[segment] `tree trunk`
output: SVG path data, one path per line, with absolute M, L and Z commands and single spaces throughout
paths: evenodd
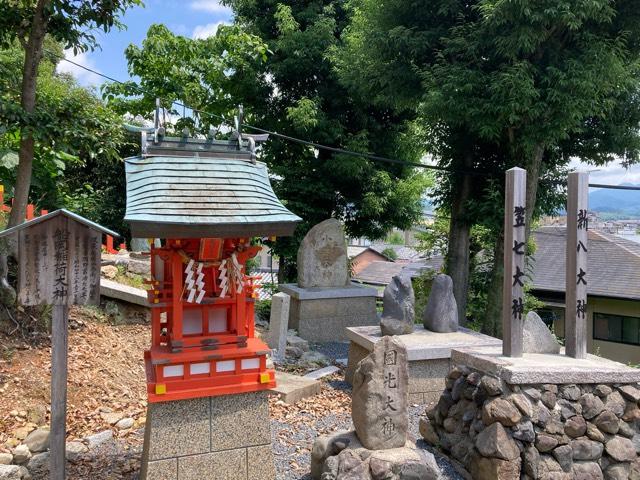
M 499 233 L 494 251 L 494 264 L 489 287 L 487 294 L 487 303 L 485 313 L 485 318 L 483 324 L 483 330 L 488 334 L 501 337 L 502 333 L 502 300 L 504 265 L 504 234 L 502 224 L 501 224 Z M 537 196 L 537 191 L 544 150 L 542 145 L 536 146 L 532 157 L 525 167 L 527 171 L 526 192 L 526 240 L 528 240 L 531 230 Z
M 47 19 L 44 12 L 51 0 L 38 0 L 35 9 L 28 41 L 26 45 L 21 94 L 21 107 L 28 116 L 34 112 L 36 101 L 36 92 L 38 68 L 43 54 L 43 44 L 47 28 Z M 16 226 L 25 220 L 31 181 L 34 151 L 34 138 L 27 129 L 22 128 L 19 155 L 19 161 L 12 208 L 8 223 L 8 227 Z
M 471 226 L 466 215 L 466 207 L 471 195 L 471 176 L 464 173 L 457 187 L 452 204 L 448 244 L 446 270 L 453 282 L 453 292 L 457 304 L 459 324 L 464 325 L 466 321 L 466 310 L 469 281 L 470 255 L 470 234 Z M 471 154 L 467 154 L 464 161 L 465 169 L 471 169 Z

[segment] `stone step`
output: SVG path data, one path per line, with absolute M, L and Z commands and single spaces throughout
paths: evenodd
M 306 374 L 303 378 L 306 378 L 314 380 L 319 380 L 324 377 L 328 376 L 340 371 L 339 367 L 333 366 L 329 366 L 322 368 Z
M 321 389 L 321 381 L 297 375 L 290 374 L 285 372 L 276 371 L 276 387 L 270 391 L 281 395 L 281 400 L 288 404 L 292 404 L 303 399 L 320 393 Z
M 150 306 L 148 302 L 147 295 L 145 290 L 121 284 L 117 282 L 103 278 L 100 278 L 100 292 L 101 296 L 119 300 L 129 303 L 146 307 Z

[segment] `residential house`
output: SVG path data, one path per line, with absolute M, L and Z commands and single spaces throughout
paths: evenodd
M 589 230 L 588 270 L 587 329 L 588 352 L 625 363 L 640 364 L 640 244 L 604 232 Z M 531 262 L 532 269 L 533 293 L 547 305 L 540 313 L 544 320 L 553 327 L 558 336 L 564 336 L 565 313 L 565 295 L 566 227 L 543 227 L 532 233 L 537 247 Z

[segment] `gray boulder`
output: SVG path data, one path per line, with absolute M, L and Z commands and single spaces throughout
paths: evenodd
M 354 374 L 352 400 L 352 419 L 358 438 L 364 447 L 371 450 L 378 450 L 403 447 L 407 441 L 408 421 L 408 368 L 406 348 L 398 337 L 385 336 L 375 344 L 373 352 L 359 362 Z
M 399 335 L 412 333 L 414 329 L 415 313 L 414 309 L 415 301 L 415 297 L 410 276 L 408 275 L 396 275 L 384 290 L 382 318 L 380 323 L 382 335 Z
M 536 312 L 531 311 L 526 316 L 523 327 L 523 349 L 525 353 L 549 353 L 556 354 L 560 352 L 560 346 L 553 334 Z
M 303 288 L 322 287 L 343 287 L 349 284 L 348 260 L 346 242 L 342 225 L 338 220 L 331 218 L 320 223 L 311 228 L 303 240 L 297 253 L 298 285 Z
M 431 290 L 426 307 L 423 314 L 423 322 L 425 329 L 436 332 L 443 333 L 456 332 L 458 329 L 458 313 L 456 301 L 453 292 L 453 283 L 450 276 L 443 274 L 439 274 L 434 278 Z

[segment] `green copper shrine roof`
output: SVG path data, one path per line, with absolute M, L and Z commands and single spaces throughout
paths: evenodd
M 127 199 L 125 220 L 130 223 L 132 236 L 144 238 L 207 238 L 265 236 L 285 236 L 292 235 L 296 225 L 301 219 L 288 210 L 276 196 L 269 181 L 267 169 L 264 163 L 252 161 L 252 155 L 248 150 L 231 148 L 229 142 L 215 142 L 207 152 L 187 150 L 181 153 L 172 147 L 167 151 L 157 150 L 125 160 Z

